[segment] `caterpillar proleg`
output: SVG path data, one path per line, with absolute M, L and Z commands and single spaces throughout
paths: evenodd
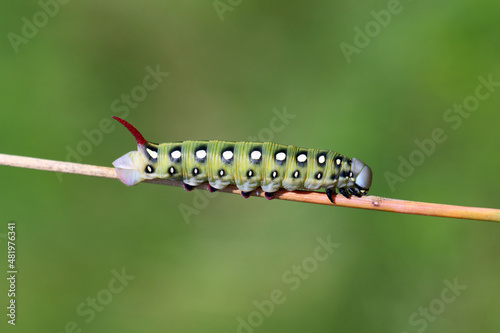
M 187 141 L 156 144 L 146 140 L 137 129 L 127 122 L 117 117 L 112 117 L 128 129 L 137 141 L 137 150 L 127 153 L 113 162 L 117 176 L 125 184 L 131 186 L 147 179 L 164 178 L 183 181 L 185 190 L 192 190 L 194 186 L 207 182 L 210 191 L 221 190 L 230 184 L 235 184 L 245 198 L 249 197 L 251 192 L 261 187 L 267 199 L 272 199 L 275 192 L 281 188 L 291 191 L 299 189 L 316 190 L 325 187 L 328 198 L 333 202 L 332 197 L 336 190 L 345 197 L 366 195 L 371 185 L 372 173 L 371 168 L 358 159 L 344 156 L 330 150 L 307 149 L 267 142 L 262 143 L 252 142 L 234 142 L 213 140 L 207 141 Z

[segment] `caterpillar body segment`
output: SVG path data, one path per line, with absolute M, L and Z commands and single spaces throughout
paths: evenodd
M 147 179 L 161 178 L 165 179 L 182 180 L 186 191 L 208 181 L 209 191 L 221 190 L 230 184 L 236 185 L 246 199 L 260 186 L 268 199 L 272 199 L 274 193 L 281 188 L 291 191 L 299 189 L 317 190 L 325 187 L 328 198 L 333 202 L 332 197 L 336 189 L 345 197 L 366 195 L 371 185 L 372 173 L 368 166 L 356 158 L 349 158 L 329 150 L 305 149 L 290 145 L 283 145 L 267 142 L 235 142 L 214 140 L 206 141 L 187 141 L 157 144 L 146 141 L 138 131 L 127 122 L 117 117 L 113 117 L 127 128 L 136 138 L 138 149 L 124 155 L 113 162 L 117 175 L 122 182 L 130 186 Z

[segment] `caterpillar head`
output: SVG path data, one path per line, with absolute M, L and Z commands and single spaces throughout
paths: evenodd
M 361 196 L 366 195 L 371 186 L 372 178 L 372 173 L 371 168 L 358 159 L 354 158 L 353 157 L 351 167 L 352 177 L 348 180 L 347 187 L 348 191 L 353 195 L 360 197 Z
M 129 186 L 135 185 L 143 180 L 156 178 L 155 174 L 158 163 L 158 145 L 147 141 L 143 137 L 137 129 L 127 122 L 117 117 L 111 117 L 126 127 L 131 133 L 137 141 L 137 151 L 132 151 L 120 157 L 113 162 L 117 176 L 123 183 Z

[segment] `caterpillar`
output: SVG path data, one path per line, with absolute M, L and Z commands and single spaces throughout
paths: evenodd
M 259 186 L 265 193 L 265 197 L 270 200 L 278 189 L 283 188 L 289 191 L 300 189 L 316 190 L 323 187 L 329 200 L 333 203 L 332 195 L 337 191 L 348 199 L 352 195 L 359 197 L 366 195 L 371 185 L 372 173 L 371 168 L 358 159 L 344 156 L 329 150 L 307 149 L 267 142 L 262 143 L 250 142 L 233 142 L 213 140 L 207 141 L 186 141 L 156 144 L 145 140 L 139 131 L 126 121 L 117 117 L 111 117 L 123 125 L 136 139 L 138 149 L 122 156 L 113 162 L 117 176 L 124 184 L 131 186 L 147 179 L 161 178 L 183 181 L 184 188 L 188 191 L 205 182 L 210 192 L 225 188 L 228 184 L 235 184 L 243 197 L 248 198 Z

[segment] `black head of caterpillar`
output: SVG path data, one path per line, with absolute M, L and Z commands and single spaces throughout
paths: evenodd
M 289 191 L 304 189 L 314 190 L 324 188 L 329 199 L 333 202 L 332 197 L 336 190 L 345 197 L 366 195 L 371 185 L 372 173 L 370 167 L 358 159 L 352 159 L 328 150 L 304 149 L 293 146 L 286 146 L 268 142 L 233 142 L 213 140 L 209 141 L 187 141 L 157 144 L 146 141 L 134 127 L 124 120 L 113 117 L 127 128 L 137 141 L 138 150 L 127 153 L 112 163 L 120 180 L 127 185 L 134 185 L 146 179 L 167 178 L 183 181 L 185 189 L 191 189 L 195 186 L 208 182 L 210 190 L 222 189 L 230 184 L 235 184 L 246 199 L 258 186 L 265 192 L 268 199 L 281 187 Z

